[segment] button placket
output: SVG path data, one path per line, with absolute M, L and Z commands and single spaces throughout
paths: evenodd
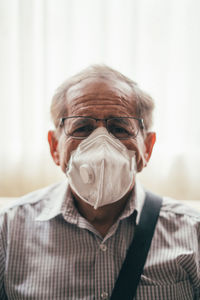
M 100 244 L 100 249 L 105 252 L 107 250 L 107 246 L 104 244 Z
M 108 270 L 106 270 L 108 266 L 107 265 L 108 258 L 110 255 L 108 250 L 110 250 L 110 249 L 107 244 L 107 240 L 105 239 L 100 238 L 96 237 L 96 240 L 98 245 L 96 249 L 97 250 L 96 254 L 95 269 L 95 276 L 99 278 L 101 278 L 101 284 L 97 283 L 97 285 L 95 289 L 96 298 L 100 300 L 108 300 L 110 291 L 107 283 L 109 280 L 109 278 L 107 278 Z M 105 267 L 101 267 L 104 265 L 105 265 Z M 105 279 L 105 283 L 104 281 Z

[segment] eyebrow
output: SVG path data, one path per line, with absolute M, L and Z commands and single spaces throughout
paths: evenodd
M 71 125 L 73 126 L 74 124 L 75 126 L 84 125 L 88 123 L 89 119 L 90 118 L 86 119 L 88 118 L 82 118 L 78 119 L 79 118 L 75 119 L 74 118 L 74 123 L 73 121 Z
M 116 116 L 117 121 L 116 119 L 117 122 L 122 124 L 129 125 L 128 119 L 117 118 Z M 115 119 L 114 117 L 113 119 Z M 112 118 L 111 117 L 111 119 L 112 119 Z

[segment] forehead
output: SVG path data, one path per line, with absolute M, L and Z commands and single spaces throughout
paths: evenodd
M 133 115 L 135 111 L 134 102 L 133 92 L 131 87 L 127 83 L 117 79 L 108 79 L 108 80 L 100 78 L 87 78 L 69 88 L 66 94 L 68 115 L 74 116 L 76 115 L 89 116 L 93 116 L 99 118 L 103 118 L 111 116 L 127 116 Z

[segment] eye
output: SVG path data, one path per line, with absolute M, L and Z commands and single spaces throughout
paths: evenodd
M 112 131 L 116 133 L 128 133 L 127 130 L 121 127 L 115 127 L 110 129 L 112 130 Z
M 86 126 L 82 126 L 77 128 L 73 131 L 71 135 L 77 137 L 84 137 L 89 136 L 92 131 L 94 130 L 93 126 L 89 125 L 84 125 Z
M 129 133 L 125 128 L 118 126 L 111 126 L 109 129 L 110 133 L 114 135 L 115 137 L 120 138 L 125 138 L 129 137 L 130 134 Z

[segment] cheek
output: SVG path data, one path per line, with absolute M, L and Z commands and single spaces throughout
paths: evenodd
M 75 140 L 71 138 L 69 138 L 64 141 L 60 141 L 62 142 L 59 144 L 60 162 L 61 170 L 62 168 L 63 172 L 67 172 L 66 171 L 67 164 L 70 158 L 72 151 L 74 151 L 78 146 L 81 141 L 79 140 Z
M 143 164 L 144 156 L 144 143 L 142 139 L 138 136 L 136 140 L 124 141 L 123 143 L 127 148 L 129 150 L 135 151 L 137 165 L 138 171 L 140 171 Z
M 137 152 L 141 152 L 143 148 L 143 143 L 142 145 L 141 141 L 137 140 L 133 140 L 133 139 L 129 141 L 124 140 L 123 143 L 126 147 L 128 150 L 132 150 Z

